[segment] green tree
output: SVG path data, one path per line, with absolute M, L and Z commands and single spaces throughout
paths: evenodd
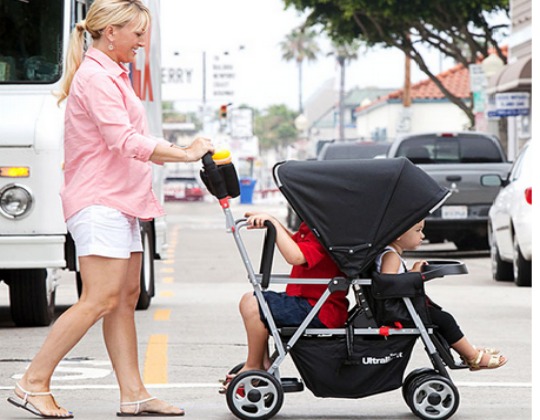
M 294 120 L 298 113 L 286 107 L 286 105 L 272 105 L 262 112 L 255 111 L 254 116 L 254 133 L 259 139 L 259 145 L 261 149 L 266 150 L 272 149 L 281 150 L 285 147 L 294 143 L 297 139 L 297 131 L 294 125 Z
M 302 88 L 303 84 L 302 75 L 302 69 L 304 60 L 315 61 L 320 51 L 320 49 L 316 41 L 317 33 L 315 30 L 311 29 L 300 28 L 294 30 L 286 36 L 285 40 L 280 43 L 282 54 L 282 58 L 287 61 L 295 61 L 298 69 L 299 103 L 298 111 L 301 115 L 303 109 Z
M 306 21 L 306 28 L 320 24 L 332 39 L 346 38 L 350 40 L 358 38 L 366 41 L 368 45 L 381 45 L 398 48 L 414 61 L 419 67 L 436 85 L 449 100 L 465 112 L 474 126 L 474 116 L 471 103 L 467 104 L 453 94 L 436 76 L 429 68 L 422 54 L 421 46 L 428 46 L 437 50 L 466 67 L 486 57 L 492 47 L 501 59 L 506 63 L 506 57 L 499 44 L 508 27 L 507 23 L 500 23 L 493 17 L 509 11 L 509 0 L 342 0 L 338 1 L 318 0 L 283 0 L 287 8 L 292 6 L 301 11 L 310 11 Z
M 332 43 L 332 51 L 328 55 L 334 55 L 340 68 L 340 80 L 338 109 L 339 140 L 341 141 L 345 140 L 344 125 L 345 97 L 345 82 L 346 64 L 358 58 L 358 51 L 361 45 L 360 41 L 356 39 L 351 41 L 341 40 L 334 40 Z

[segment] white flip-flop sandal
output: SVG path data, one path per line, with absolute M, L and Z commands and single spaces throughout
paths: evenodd
M 29 397 L 50 396 L 53 400 L 56 406 L 60 408 L 56 402 L 53 395 L 50 391 L 46 392 L 31 392 L 27 391 L 23 388 L 16 382 L 16 387 L 25 395 L 22 398 L 15 394 L 15 397 L 8 397 L 7 401 L 13 405 L 17 407 L 25 410 L 33 414 L 38 417 L 45 419 L 69 419 L 73 418 L 73 414 L 70 411 L 68 415 L 48 415 L 43 413 L 28 400 Z
M 130 402 L 121 402 L 120 407 L 120 411 L 115 414 L 119 417 L 180 417 L 185 415 L 185 412 L 179 413 L 165 413 L 157 411 L 141 410 L 141 406 L 142 404 L 156 399 L 156 397 L 151 397 L 146 399 L 138 401 Z M 121 407 L 127 407 L 130 406 L 136 406 L 135 411 L 133 412 L 123 412 Z

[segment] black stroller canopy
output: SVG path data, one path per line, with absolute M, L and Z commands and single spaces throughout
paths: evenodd
M 387 245 L 444 202 L 449 194 L 448 190 L 439 186 L 432 178 L 405 158 L 369 159 L 324 161 L 287 161 L 276 164 L 273 170 L 274 179 L 287 200 L 300 217 L 318 237 L 343 272 L 350 277 L 358 276 L 367 269 L 378 253 Z

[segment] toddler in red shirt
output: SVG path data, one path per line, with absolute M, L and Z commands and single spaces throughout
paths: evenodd
M 291 278 L 330 278 L 344 276 L 325 249 L 305 223 L 301 223 L 298 232 L 292 233 L 273 217 L 265 213 L 246 212 L 248 229 L 262 229 L 266 220 L 270 221 L 276 227 L 276 245 L 287 262 L 292 265 Z M 298 326 L 304 321 L 308 314 L 327 288 L 325 284 L 288 284 L 285 292 L 264 291 L 263 293 L 277 327 Z M 251 291 L 242 296 L 239 307 L 247 333 L 248 353 L 247 359 L 240 372 L 251 370 L 266 370 L 271 366 L 268 351 L 268 340 L 269 334 L 265 319 L 255 296 Z M 347 291 L 336 291 L 329 296 L 309 326 L 313 328 L 338 328 L 343 326 L 348 316 Z M 228 384 L 235 375 L 227 375 L 220 393 L 225 393 Z

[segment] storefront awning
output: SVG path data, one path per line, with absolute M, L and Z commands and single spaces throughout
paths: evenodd
M 513 91 L 531 91 L 532 79 L 532 57 L 525 57 L 503 67 L 498 74 L 494 75 L 490 80 L 488 85 L 487 92 L 489 94 L 499 93 Z

